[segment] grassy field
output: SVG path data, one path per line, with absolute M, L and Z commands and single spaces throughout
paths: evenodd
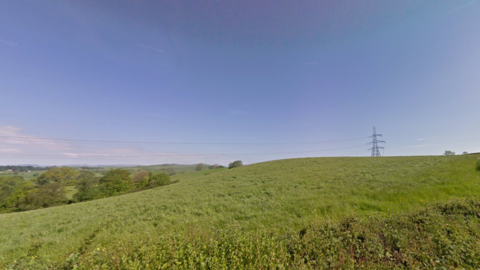
M 0 265 L 10 265 L 17 259 L 39 260 L 46 264 L 56 264 L 66 262 L 75 254 L 92 254 L 107 250 L 120 250 L 128 246 L 133 248 L 144 240 L 164 236 L 173 241 L 178 233 L 196 231 L 195 235 L 209 235 L 212 231 L 232 228 L 246 237 L 254 237 L 251 233 L 262 232 L 267 239 L 293 231 L 299 231 L 320 222 L 340 222 L 346 217 L 355 217 L 361 219 L 388 219 L 421 210 L 427 205 L 463 198 L 478 198 L 480 194 L 480 173 L 474 169 L 479 155 L 452 156 L 357 158 L 312 158 L 281 160 L 250 165 L 228 170 L 211 170 L 173 176 L 171 180 L 180 179 L 180 183 L 135 193 L 93 201 L 26 212 L 0 215 Z
M 27 180 L 28 180 L 32 179 L 40 175 L 47 170 L 43 170 L 41 171 L 22 172 L 15 173 L 13 172 L 4 171 L 0 171 L 0 177 L 3 176 L 17 176 L 22 177 Z

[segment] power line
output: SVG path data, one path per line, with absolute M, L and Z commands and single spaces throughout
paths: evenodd
M 368 149 L 371 150 L 371 156 L 373 157 L 377 157 L 381 156 L 380 153 L 379 149 L 384 149 L 384 147 L 382 147 L 378 146 L 378 143 L 386 143 L 386 142 L 381 140 L 377 140 L 377 137 L 383 137 L 383 135 L 381 134 L 376 134 L 376 130 L 374 126 L 373 129 L 373 135 L 368 137 L 373 138 L 372 142 L 371 142 L 367 144 L 372 145 L 372 148 Z
M 309 153 L 330 151 L 363 147 L 360 145 L 356 146 L 337 148 L 324 149 L 309 151 L 287 152 L 281 152 L 259 153 L 250 153 L 228 154 L 189 154 L 185 155 L 177 154 L 171 154 L 133 155 L 119 155 L 115 156 L 111 155 L 110 156 L 94 155 L 81 155 L 75 156 L 66 154 L 62 155 L 0 155 L 0 158 L 22 158 L 29 157 L 52 158 L 144 158 L 167 157 L 197 157 L 220 156 L 236 156 L 259 155 L 284 154 L 292 154 Z
M 26 136 L 0 136 L 0 138 L 13 139 L 18 139 L 33 143 L 36 141 L 55 142 L 95 143 L 101 143 L 124 144 L 158 144 L 181 145 L 257 145 L 261 144 L 268 145 L 293 145 L 312 144 L 316 144 L 338 142 L 350 141 L 357 140 L 361 140 L 369 137 L 356 138 L 339 140 L 321 141 L 313 142 L 281 142 L 277 143 L 273 142 L 264 142 L 242 143 L 222 143 L 200 142 L 170 142 L 148 141 L 125 141 L 103 140 L 88 140 L 76 139 L 54 138 L 33 138 Z

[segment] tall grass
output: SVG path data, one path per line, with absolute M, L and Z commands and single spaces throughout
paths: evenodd
M 34 250 L 28 255 L 13 262 L 10 267 L 14 269 L 37 267 L 67 269 L 348 269 L 352 268 L 375 269 L 463 268 L 478 269 L 480 265 L 480 200 L 458 200 L 452 202 L 439 204 L 401 216 L 386 218 L 371 217 L 367 218 L 346 217 L 337 221 L 327 221 L 315 219 L 309 226 L 299 231 L 290 228 L 284 233 L 280 234 L 264 229 L 253 231 L 245 231 L 235 226 L 229 226 L 225 229 L 197 226 L 191 227 L 184 231 L 147 238 L 140 238 L 133 235 L 112 239 L 116 244 L 107 246 L 95 244 L 91 241 L 101 229 L 88 236 L 80 247 L 62 262 L 53 263 L 37 258 Z
M 255 261 L 254 251 L 267 261 L 272 257 L 287 268 L 296 262 L 282 260 L 284 252 L 291 253 L 291 249 L 286 249 L 295 238 L 281 238 L 286 235 L 299 235 L 300 230 L 307 228 L 301 241 L 309 240 L 308 245 L 314 245 L 315 233 L 325 231 L 312 229 L 324 219 L 331 220 L 332 224 L 343 221 L 346 216 L 354 217 L 362 227 L 379 233 L 372 228 L 384 228 L 382 224 L 406 213 L 412 213 L 428 204 L 445 202 L 456 198 L 477 197 L 480 193 L 480 174 L 475 169 L 477 155 L 443 157 L 335 158 L 311 158 L 273 161 L 192 177 L 186 177 L 177 184 L 131 194 L 83 203 L 26 212 L 0 215 L 0 265 L 23 265 L 27 262 L 58 266 L 69 261 L 73 264 L 92 266 L 95 259 L 113 266 L 122 260 L 122 256 L 134 263 L 133 254 L 142 254 L 141 249 L 168 248 L 179 256 L 175 248 L 176 242 L 186 246 L 204 242 L 210 252 L 216 243 L 202 238 L 191 238 L 199 235 L 221 242 L 239 240 L 246 244 L 259 242 L 241 253 L 249 254 L 242 263 Z M 322 262 L 327 259 L 323 248 L 314 248 L 315 252 L 306 250 L 307 254 L 315 254 Z M 409 239 L 415 236 L 407 234 L 409 230 L 398 227 L 399 235 L 407 235 Z M 197 253 L 186 257 L 205 256 L 195 247 L 190 250 Z M 171 253 L 159 261 L 171 263 Z M 440 223 L 442 215 L 432 214 Z M 153 256 L 154 252 L 146 251 L 145 256 Z M 108 256 L 115 258 L 115 262 L 107 261 Z M 258 263 L 265 263 L 264 259 L 258 259 Z M 467 221 L 474 224 L 474 218 Z

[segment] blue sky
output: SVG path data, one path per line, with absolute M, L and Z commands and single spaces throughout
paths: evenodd
M 348 1 L 225 1 L 141 1 L 29 1 L 0 1 L 0 89 L 2 96 L 0 111 L 0 164 L 38 164 L 42 165 L 91 164 L 227 163 L 238 159 L 251 163 L 277 159 L 318 156 L 369 156 L 368 138 L 374 126 L 386 142 L 384 154 L 388 156 L 413 155 L 440 155 L 446 150 L 458 152 L 480 152 L 479 126 L 480 82 L 480 1 Z

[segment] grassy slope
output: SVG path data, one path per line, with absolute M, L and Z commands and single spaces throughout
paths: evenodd
M 212 225 L 226 225 L 237 224 L 248 229 L 264 226 L 274 230 L 281 230 L 287 226 L 297 228 L 309 223 L 315 216 L 335 219 L 350 214 L 380 216 L 415 209 L 428 203 L 443 201 L 453 197 L 479 196 L 480 192 L 480 174 L 474 170 L 477 155 L 447 157 L 322 158 L 308 158 L 267 162 L 190 178 L 185 174 L 180 183 L 136 193 L 89 202 L 27 212 L 0 215 L 0 262 L 7 262 L 24 255 L 34 246 L 39 246 L 38 255 L 49 260 L 61 260 L 80 246 L 88 236 L 98 230 L 91 246 L 109 246 L 112 239 L 123 237 L 130 239 L 159 235 L 173 229 L 181 230 L 192 224 Z

